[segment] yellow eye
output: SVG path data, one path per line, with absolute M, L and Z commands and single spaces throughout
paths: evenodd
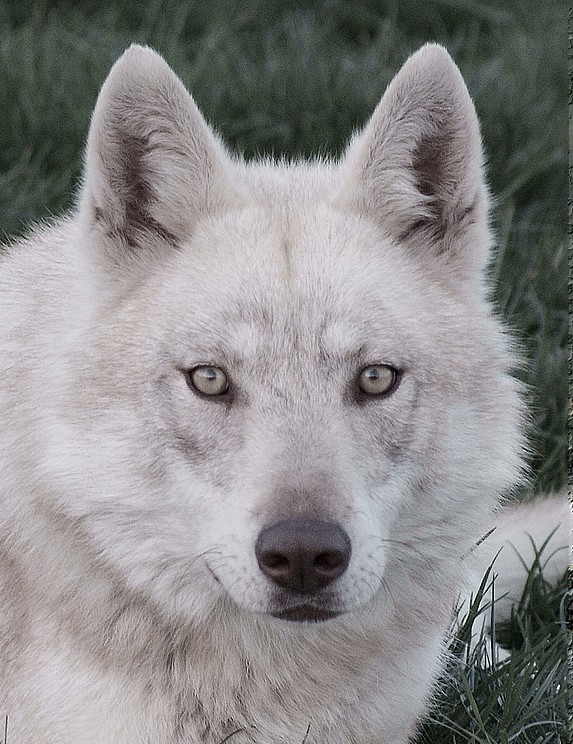
M 199 392 L 208 396 L 216 396 L 221 395 L 228 390 L 229 385 L 227 376 L 223 370 L 217 367 L 209 366 L 199 366 L 192 369 L 188 372 L 188 379 L 191 385 Z
M 394 388 L 398 380 L 398 371 L 394 368 L 388 365 L 370 365 L 362 370 L 358 378 L 358 386 L 363 393 L 370 395 L 380 395 L 388 393 Z

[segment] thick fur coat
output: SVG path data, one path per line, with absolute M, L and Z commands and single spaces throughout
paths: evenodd
M 489 529 L 495 508 L 522 478 L 524 408 L 513 376 L 514 350 L 489 302 L 484 271 L 491 245 L 478 120 L 461 75 L 443 47 L 427 45 L 409 59 L 388 88 L 371 119 L 338 162 L 246 163 L 229 155 L 173 72 L 152 50 L 132 46 L 116 63 L 103 87 L 91 122 L 81 196 L 75 213 L 6 248 L 0 266 L 0 489 L 0 712 L 9 715 L 9 740 L 18 744 L 251 744 L 405 744 L 415 732 L 443 663 L 445 637 L 465 574 L 463 558 Z M 319 589 L 288 588 L 256 549 L 269 525 L 305 523 L 342 536 L 344 560 L 329 550 Z M 295 548 L 278 547 L 279 558 L 303 551 L 295 534 Z

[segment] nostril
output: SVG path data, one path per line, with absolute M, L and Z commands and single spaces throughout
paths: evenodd
M 261 556 L 260 560 L 267 568 L 272 569 L 288 569 L 289 565 L 289 559 L 285 556 L 278 553 L 266 553 Z
M 314 559 L 313 564 L 316 570 L 327 573 L 339 569 L 345 562 L 345 558 L 341 553 L 335 552 L 323 552 Z

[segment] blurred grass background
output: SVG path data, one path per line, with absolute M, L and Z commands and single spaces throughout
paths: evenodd
M 556 0 L 361 0 L 212 0 L 208 1 L 142 0 L 58 0 L 24 3 L 19 0 L 0 0 L 0 236 L 7 239 L 25 231 L 29 223 L 71 207 L 81 171 L 82 152 L 97 91 L 115 59 L 133 41 L 149 44 L 161 52 L 191 90 L 201 109 L 234 148 L 251 157 L 263 152 L 289 156 L 340 153 L 353 130 L 365 122 L 390 79 L 408 55 L 427 40 L 444 42 L 461 68 L 480 116 L 489 164 L 489 181 L 496 199 L 493 217 L 499 247 L 492 265 L 498 304 L 527 351 L 527 365 L 519 374 L 530 385 L 534 487 L 539 490 L 563 487 L 566 477 L 567 326 L 566 299 L 566 139 L 565 8 Z M 464 666 L 456 670 L 436 723 L 426 728 L 426 742 L 557 743 L 565 721 L 563 635 L 559 624 L 561 599 L 556 595 L 546 602 L 551 620 L 541 624 L 553 641 L 522 633 L 522 650 L 514 655 L 511 675 L 507 665 L 483 678 Z M 512 705 L 491 704 L 492 691 L 506 685 Z M 540 652 L 545 662 L 537 661 L 537 686 L 532 693 L 531 664 Z M 514 702 L 524 689 L 534 695 L 534 703 Z M 470 697 L 478 694 L 477 707 L 487 719 L 479 722 Z

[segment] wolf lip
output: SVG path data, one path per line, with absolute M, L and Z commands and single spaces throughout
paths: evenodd
M 283 620 L 298 622 L 322 622 L 336 617 L 341 613 L 334 611 L 326 610 L 310 605 L 303 604 L 271 613 L 273 617 Z

